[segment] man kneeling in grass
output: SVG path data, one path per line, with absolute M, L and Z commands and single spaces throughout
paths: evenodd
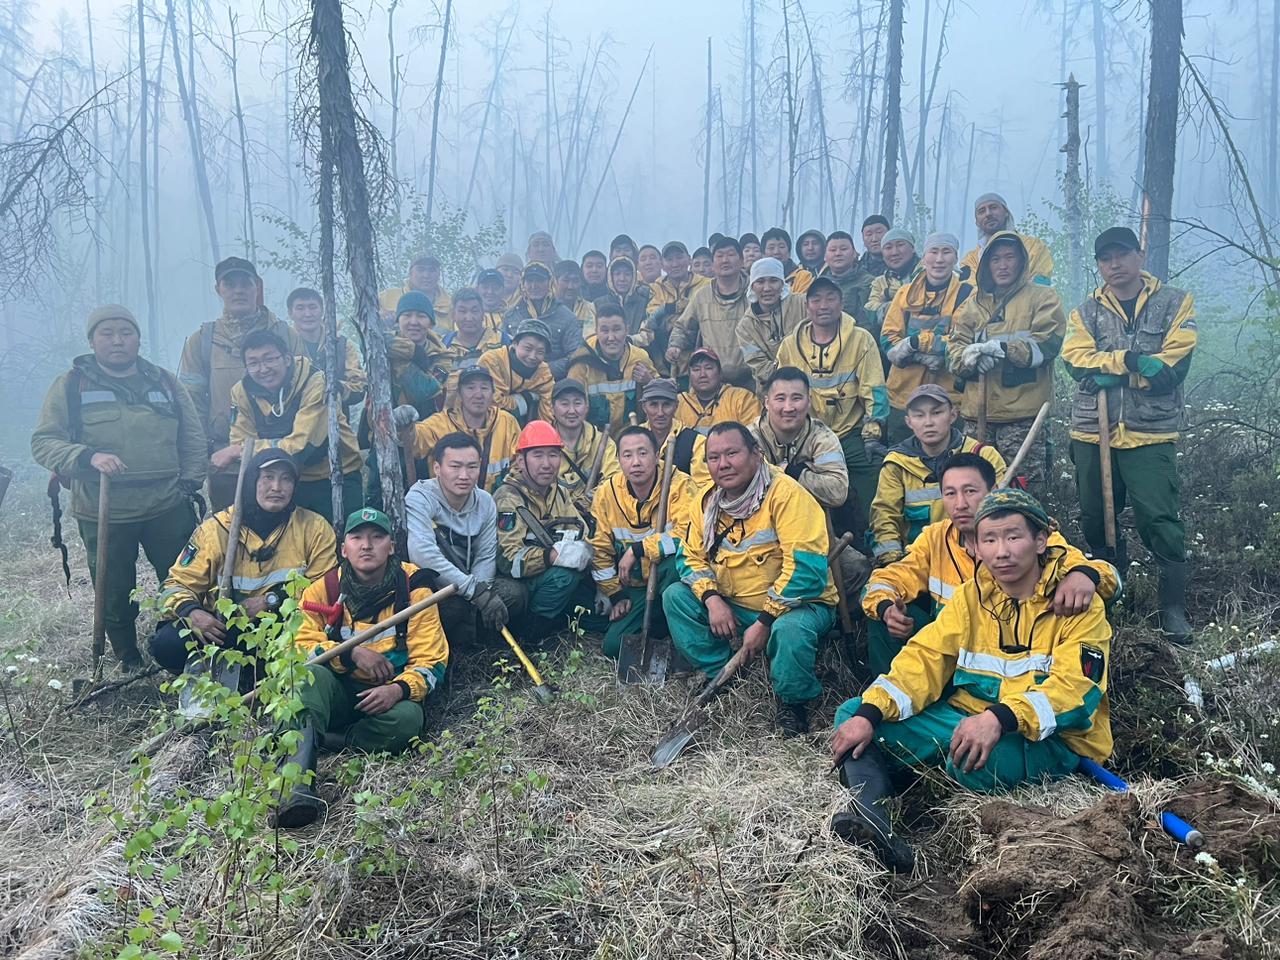
M 945 765 L 948 773 L 963 786 L 987 793 L 1046 777 L 1063 777 L 1075 771 L 1081 756 L 1103 763 L 1113 748 L 1106 686 L 1111 629 L 1097 593 L 1083 612 L 1067 616 L 1054 614 L 1054 592 L 1068 572 L 1064 548 L 1048 546 L 1053 524 L 1037 500 L 1020 490 L 997 490 L 982 500 L 975 521 L 979 567 L 974 578 L 959 588 L 936 619 L 911 638 L 894 659 L 889 671 L 839 709 L 832 746 L 844 784 L 856 793 L 852 810 L 835 814 L 831 830 L 843 839 L 870 847 L 889 870 L 910 870 L 913 864 L 912 849 L 890 826 L 886 804 L 892 791 L 884 761 L 901 765 Z

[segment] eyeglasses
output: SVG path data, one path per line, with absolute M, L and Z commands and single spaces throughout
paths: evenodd
M 260 358 L 245 362 L 246 370 L 251 373 L 279 366 L 284 363 L 284 357 L 278 354 L 270 357 Z

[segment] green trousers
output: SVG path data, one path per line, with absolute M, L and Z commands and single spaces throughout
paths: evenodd
M 560 567 L 551 567 L 541 573 L 521 580 L 528 590 L 528 613 L 549 619 L 572 613 L 575 604 L 590 608 L 594 600 L 594 590 L 588 577 L 581 572 Z
M 137 561 L 140 546 L 161 584 L 190 538 L 197 521 L 190 502 L 183 500 L 169 509 L 142 520 L 110 523 L 107 543 L 104 624 L 114 652 L 122 659 L 138 656 L 136 624 L 139 608 L 131 596 L 137 585 Z M 96 563 L 98 524 L 94 521 L 79 520 L 78 524 L 80 536 L 85 546 L 91 578 L 96 587 L 98 574 Z
M 1176 563 L 1185 561 L 1185 531 L 1180 515 L 1179 495 L 1180 487 L 1174 442 L 1167 442 L 1132 448 L 1111 450 L 1112 485 L 1116 514 L 1131 502 L 1139 536 L 1145 546 L 1160 560 Z M 1094 552 L 1102 551 L 1106 542 L 1099 448 L 1096 444 L 1072 440 L 1070 451 L 1076 470 L 1076 489 L 1081 508 L 1081 525 L 1087 542 Z
M 609 624 L 604 634 L 603 651 L 607 657 L 618 658 L 623 635 L 641 633 L 646 605 L 647 586 L 623 586 L 623 592 L 613 597 L 614 604 L 625 598 L 631 600 L 631 607 L 627 614 Z M 679 581 L 674 556 L 663 559 L 658 565 L 657 598 L 651 624 L 652 636 L 668 636 L 668 628 L 662 605 L 661 599 L 667 590 Z
M 365 753 L 387 752 L 396 753 L 403 751 L 414 737 L 420 734 L 423 723 L 423 711 L 420 704 L 411 700 L 402 700 L 385 712 L 375 716 L 366 715 L 357 708 L 357 693 L 370 687 L 353 679 L 348 675 L 336 673 L 325 664 L 308 666 L 314 682 L 301 688 L 300 696 L 304 705 L 306 718 L 312 722 L 317 735 L 332 731 L 345 731 L 346 746 Z
M 834 606 L 807 602 L 774 621 L 766 647 L 773 690 L 784 703 L 804 703 L 819 696 L 822 689 L 814 671 L 819 640 L 835 625 L 836 613 Z M 663 593 L 663 603 L 674 644 L 691 662 L 709 676 L 714 676 L 733 655 L 729 642 L 711 634 L 707 610 L 686 584 L 677 583 Z M 741 632 L 755 623 L 761 614 L 729 602 Z
M 945 766 L 949 775 L 963 786 L 978 792 L 989 793 L 1008 789 L 1025 782 L 1066 777 L 1077 770 L 1079 758 L 1056 734 L 1042 741 L 1030 741 L 1017 732 L 1007 734 L 998 741 L 983 768 L 966 773 L 948 759 L 951 739 L 958 724 L 970 715 L 941 699 L 906 720 L 882 723 L 876 730 L 876 738 L 892 761 L 903 766 Z M 846 701 L 836 712 L 835 727 L 851 718 L 862 702 L 861 696 Z
M 871 675 L 875 677 L 888 673 L 893 660 L 906 642 L 892 636 L 882 621 L 867 617 L 868 665 Z M 935 616 L 930 607 L 917 602 L 906 605 L 906 613 L 915 623 L 912 637 L 925 625 L 931 622 Z
M 855 535 L 854 547 L 867 553 L 869 548 L 865 541 L 869 523 L 869 508 L 876 492 L 880 470 L 880 463 L 874 463 L 868 458 L 861 435 L 856 430 L 840 439 L 849 476 L 850 488 L 849 496 L 842 511 L 847 517 L 845 524 Z M 836 534 L 845 532 L 837 524 Z
M 319 514 L 332 524 L 339 525 L 345 521 L 345 516 L 336 520 L 332 515 L 332 490 L 330 480 L 327 478 L 318 480 L 302 481 L 295 486 L 294 501 L 295 505 Z M 342 486 L 344 512 L 349 514 L 363 506 L 363 496 L 361 475 L 358 471 L 344 475 Z

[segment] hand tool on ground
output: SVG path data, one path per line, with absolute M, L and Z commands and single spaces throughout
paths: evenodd
M 149 667 L 104 683 L 96 684 L 82 694 L 76 697 L 66 704 L 64 710 L 68 712 L 94 701 L 108 693 L 115 691 L 139 681 L 148 679 L 161 672 L 163 668 L 158 665 Z
M 312 656 L 305 662 L 305 666 L 318 666 L 337 658 L 370 639 L 454 595 L 457 591 L 456 585 L 449 584 L 373 625 L 355 634 L 338 644 Z M 161 733 L 135 748 L 134 756 L 151 756 L 174 737 L 191 733 L 209 724 L 212 719 L 208 716 L 187 719 L 184 723 Z M 260 681 L 254 688 L 246 693 L 240 702 L 244 705 L 251 705 L 256 699 L 264 681 Z
M 108 558 L 110 499 L 110 475 L 100 472 L 95 565 L 96 572 L 93 617 L 92 652 L 92 682 L 96 684 L 102 679 L 102 661 L 104 656 L 106 640 L 105 623 L 106 585 L 108 577 Z
M 545 704 L 552 702 L 555 691 L 554 687 L 546 683 L 541 674 L 514 637 L 507 628 L 503 626 L 501 633 L 504 639 L 515 654 L 533 683 L 533 692 L 539 701 Z
M 1042 428 L 1050 410 L 1050 403 L 1045 401 L 1040 408 L 1029 429 L 1027 434 L 1011 462 L 1007 465 L 998 487 L 1007 487 L 1017 475 L 1017 471 L 1021 466 L 1039 432 Z
M 978 381 L 979 397 L 979 408 L 977 424 L 977 434 L 976 439 L 981 443 L 986 443 L 988 434 L 988 373 L 979 373 Z
M 249 462 L 253 455 L 254 441 L 249 437 L 243 444 L 222 569 L 218 584 L 218 598 L 234 599 L 234 569 L 240 541 L 243 513 L 244 484 Z M 212 714 L 212 706 L 197 699 L 196 692 L 198 677 L 210 669 L 211 664 L 205 657 L 202 649 L 198 648 L 189 658 L 183 672 L 191 677 L 178 695 L 180 711 L 190 719 L 205 718 Z M 219 657 L 215 653 L 212 665 L 216 667 L 216 679 L 223 686 L 231 690 L 238 689 L 241 672 L 240 664 L 217 663 Z
M 1097 403 L 1098 445 L 1100 465 L 1100 477 L 1104 516 L 1104 538 L 1109 555 L 1107 559 L 1112 561 L 1116 558 L 1117 536 L 1114 493 L 1112 482 L 1112 466 L 1110 452 L 1110 424 L 1107 388 L 1103 387 L 1096 393 Z
M 1199 830 L 1169 811 L 1162 811 L 1161 816 L 1161 826 L 1170 836 L 1194 850 L 1202 848 L 1205 844 L 1205 839 Z M 1118 792 L 1128 792 L 1130 788 L 1126 781 L 1092 760 L 1080 757 L 1078 770 L 1103 786 Z
M 642 633 L 623 635 L 619 652 L 617 676 L 621 684 L 648 683 L 661 683 L 665 681 L 672 656 L 672 642 L 669 636 L 658 641 L 652 634 L 653 609 L 658 600 L 657 591 L 660 561 L 651 561 L 646 588 Z M 674 468 L 674 444 L 668 444 L 663 470 L 655 519 L 654 534 L 661 537 L 666 530 L 669 498 Z
M 692 741 L 696 733 L 709 719 L 706 707 L 715 696 L 737 672 L 747 658 L 745 648 L 740 648 L 702 690 L 692 704 L 687 707 L 676 724 L 658 744 L 651 754 L 652 769 L 662 769 L 674 762 Z M 852 533 L 846 533 L 836 544 L 828 556 L 828 566 L 833 565 L 841 553 L 853 540 Z

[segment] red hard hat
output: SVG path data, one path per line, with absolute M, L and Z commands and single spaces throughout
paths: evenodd
M 539 447 L 548 447 L 563 448 L 563 442 L 554 426 L 545 420 L 532 420 L 524 427 L 520 434 L 515 448 L 517 452 Z

